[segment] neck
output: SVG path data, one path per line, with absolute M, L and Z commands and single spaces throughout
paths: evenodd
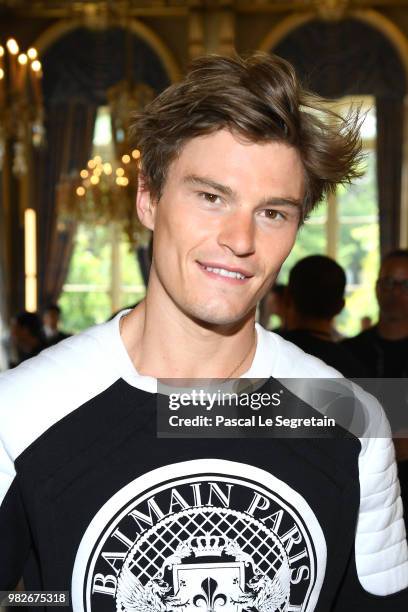
M 407 318 L 393 318 L 380 315 L 380 317 L 377 328 L 379 336 L 385 339 L 394 340 L 399 340 L 408 337 L 408 322 Z
M 122 339 L 135 367 L 139 374 L 162 378 L 237 378 L 247 371 L 252 363 L 256 350 L 255 311 L 243 321 L 229 326 L 206 326 L 190 318 L 178 309 L 174 303 L 161 304 L 151 298 L 148 291 L 147 298 L 124 318 L 121 333 Z

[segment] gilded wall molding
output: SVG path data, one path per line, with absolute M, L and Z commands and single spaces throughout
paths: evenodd
M 235 48 L 235 38 L 236 34 L 235 29 L 235 13 L 231 7 L 226 7 L 219 12 L 218 37 L 218 54 L 230 56 L 234 54 Z
M 406 78 L 408 83 L 408 39 L 404 33 L 399 29 L 395 23 L 385 16 L 377 11 L 369 9 L 364 10 L 356 10 L 350 11 L 349 16 L 356 19 L 364 22 L 380 31 L 391 43 L 397 51 L 406 74 Z
M 363 10 L 351 10 L 346 13 L 346 17 L 357 19 L 370 25 L 381 32 L 391 43 L 398 53 L 406 74 L 407 81 L 408 83 L 408 40 L 404 33 L 397 27 L 395 23 L 385 16 L 377 11 L 369 9 Z M 303 12 L 292 14 L 281 21 L 264 37 L 259 46 L 259 50 L 267 52 L 273 50 L 286 36 L 299 27 L 317 18 L 317 12 Z
M 295 13 L 283 19 L 275 25 L 261 41 L 258 48 L 261 51 L 268 52 L 273 51 L 286 36 L 301 26 L 316 18 L 316 13 L 312 12 L 303 12 L 299 13 Z
M 156 33 L 150 28 L 138 20 L 133 19 L 129 20 L 119 19 L 109 20 L 109 27 L 122 27 L 129 30 L 138 36 L 148 44 L 155 52 L 162 62 L 171 82 L 175 82 L 180 79 L 181 72 L 180 68 L 172 53 Z M 68 21 L 64 19 L 55 23 L 40 34 L 40 35 L 33 43 L 40 56 L 59 39 L 70 32 L 80 27 L 84 27 L 84 23 L 83 19 L 73 19 Z
M 188 20 L 188 55 L 190 60 L 197 58 L 205 53 L 205 37 L 204 16 L 202 11 L 192 8 L 189 13 Z

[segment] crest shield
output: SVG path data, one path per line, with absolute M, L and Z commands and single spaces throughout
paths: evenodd
M 245 587 L 245 571 L 243 562 L 227 562 L 225 563 L 207 563 L 181 564 L 173 566 L 173 582 L 175 590 L 179 599 L 186 603 L 183 609 L 184 612 L 229 612 L 237 612 L 241 609 L 238 600 Z

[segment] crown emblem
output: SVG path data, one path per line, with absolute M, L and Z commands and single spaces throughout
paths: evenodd
M 221 556 L 222 553 L 227 543 L 227 538 L 220 536 L 207 535 L 203 536 L 200 536 L 190 539 L 190 547 L 196 557 L 211 556 Z

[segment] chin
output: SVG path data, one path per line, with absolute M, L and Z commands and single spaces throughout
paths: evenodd
M 202 324 L 209 326 L 221 326 L 232 325 L 244 320 L 249 311 L 234 311 L 230 309 L 215 306 L 211 307 L 207 305 L 200 307 L 195 306 L 190 309 L 186 310 L 186 312 L 189 316 Z

